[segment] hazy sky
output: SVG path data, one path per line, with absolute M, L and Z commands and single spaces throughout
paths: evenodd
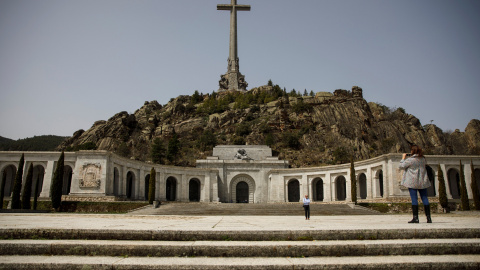
M 216 4 L 228 4 L 231 0 L 70 0 L 0 0 L 0 136 L 15 139 L 48 134 L 70 136 L 78 129 L 89 129 L 96 120 L 106 120 L 122 110 L 132 113 L 147 101 L 156 100 L 162 105 L 178 95 L 191 95 L 197 90 L 206 94 L 218 89 L 218 80 L 227 70 L 229 31 L 229 11 L 216 11 Z M 470 119 L 480 119 L 480 0 L 401 0 L 237 0 L 238 4 L 251 4 L 251 11 L 238 12 L 238 37 L 240 69 L 249 85 L 248 89 L 267 84 L 269 79 L 290 91 L 294 89 L 332 92 L 336 89 L 350 89 L 355 85 L 363 87 L 364 99 L 391 107 L 400 107 L 419 118 L 423 125 L 432 122 L 444 130 L 464 130 Z

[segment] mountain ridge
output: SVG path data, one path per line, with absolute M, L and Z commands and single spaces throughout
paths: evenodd
M 138 160 L 183 166 L 195 166 L 195 160 L 202 159 L 211 154 L 213 146 L 218 145 L 265 144 L 270 146 L 279 158 L 289 160 L 292 167 L 318 166 L 348 162 L 352 156 L 356 160 L 361 160 L 387 153 L 400 153 L 408 151 L 411 144 L 416 144 L 425 149 L 426 154 L 480 154 L 480 122 L 477 118 L 470 121 L 464 132 L 444 132 L 433 124 L 422 126 L 418 118 L 405 112 L 403 108 L 390 108 L 381 104 L 365 101 L 362 88 L 355 86 L 350 90 L 337 89 L 333 93 L 325 92 L 299 94 L 293 90 L 289 93 L 269 81 L 268 85 L 254 88 L 246 92 L 225 91 L 211 94 L 201 94 L 197 91 L 191 96 L 185 95 L 172 98 L 166 105 L 161 105 L 156 101 L 147 101 L 135 113 L 119 112 L 106 121 L 102 120 L 96 121 L 88 131 L 79 130 L 57 147 L 57 150 L 95 149 L 112 151 L 122 156 Z M 154 152 L 160 152 L 159 158 L 155 158 Z M 174 151 L 173 156 L 166 156 Z

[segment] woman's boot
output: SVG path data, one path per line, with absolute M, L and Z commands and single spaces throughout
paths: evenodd
M 424 208 L 427 219 L 427 223 L 432 223 L 430 211 L 430 205 L 424 205 Z
M 413 219 L 407 223 L 419 223 L 418 214 L 418 205 L 412 205 Z

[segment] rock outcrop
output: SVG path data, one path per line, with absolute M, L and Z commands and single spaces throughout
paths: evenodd
M 159 137 L 167 149 L 167 144 L 173 134 L 177 135 L 181 144 L 181 152 L 178 159 L 170 163 L 178 165 L 194 166 L 196 159 L 202 158 L 211 153 L 199 147 L 201 138 L 206 130 L 210 130 L 217 144 L 268 144 L 282 158 L 289 159 L 293 167 L 310 166 L 347 162 L 353 154 L 356 160 L 365 159 L 386 153 L 398 153 L 408 151 L 411 144 L 417 144 L 424 148 L 427 154 L 480 154 L 480 121 L 476 119 L 470 121 L 464 132 L 456 131 L 449 135 L 433 124 L 422 126 L 418 118 L 405 112 L 402 108 L 392 109 L 377 103 L 367 102 L 363 97 L 362 89 L 356 86 L 350 91 L 338 89 L 334 93 L 320 92 L 313 96 L 287 95 L 277 86 L 262 86 L 251 90 L 246 93 L 232 92 L 222 92 L 218 94 L 195 96 L 178 96 L 163 106 L 156 101 L 147 102 L 133 114 L 122 112 L 116 114 L 107 121 L 96 121 L 88 131 L 78 130 L 57 149 L 71 149 L 89 143 L 94 143 L 97 149 L 113 151 L 130 158 L 141 160 L 150 160 L 150 151 L 153 140 Z

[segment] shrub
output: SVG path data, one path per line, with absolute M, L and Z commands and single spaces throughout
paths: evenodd
M 150 170 L 149 187 L 148 198 L 149 204 L 153 204 L 153 202 L 155 199 L 155 190 L 156 172 L 155 170 L 152 166 L 151 172 Z
M 60 208 L 61 204 L 62 190 L 63 186 L 64 164 L 64 152 L 62 152 L 58 161 L 57 164 L 52 181 L 50 189 L 52 205 L 52 209 L 53 208 L 58 211 Z
M 441 205 L 444 209 L 448 208 L 448 198 L 447 198 L 445 182 L 443 172 L 440 165 L 438 165 L 438 173 L 439 189 L 438 187 L 439 195 L 439 201 Z
M 299 149 L 301 145 L 301 144 L 299 140 L 299 135 L 289 131 L 282 134 L 282 141 L 285 146 L 294 149 Z
M 357 194 L 356 179 L 355 175 L 354 160 L 352 155 L 351 160 L 350 172 L 351 188 L 351 194 L 352 202 L 356 204 L 357 202 Z
M 32 191 L 33 173 L 33 164 L 31 163 L 28 170 L 26 179 L 22 194 L 22 209 L 30 209 L 31 207 L 30 200 Z
M 477 183 L 475 177 L 475 172 L 473 164 L 473 163 L 472 159 L 470 164 L 471 172 L 471 187 L 474 203 L 475 208 L 476 210 L 480 210 L 480 197 L 479 195 Z
M 23 175 L 24 159 L 24 154 L 22 154 L 18 167 L 15 178 L 14 183 L 12 197 L 12 209 L 20 209 L 21 207 L 20 194 L 22 186 Z
M 5 186 L 7 175 L 7 173 L 5 169 L 4 170 L 2 176 L 1 182 L 0 185 L 0 209 L 4 209 L 3 208 L 4 192 Z
M 251 133 L 251 129 L 249 124 L 244 122 L 240 124 L 236 127 L 235 134 L 238 136 L 246 136 L 250 134 Z

